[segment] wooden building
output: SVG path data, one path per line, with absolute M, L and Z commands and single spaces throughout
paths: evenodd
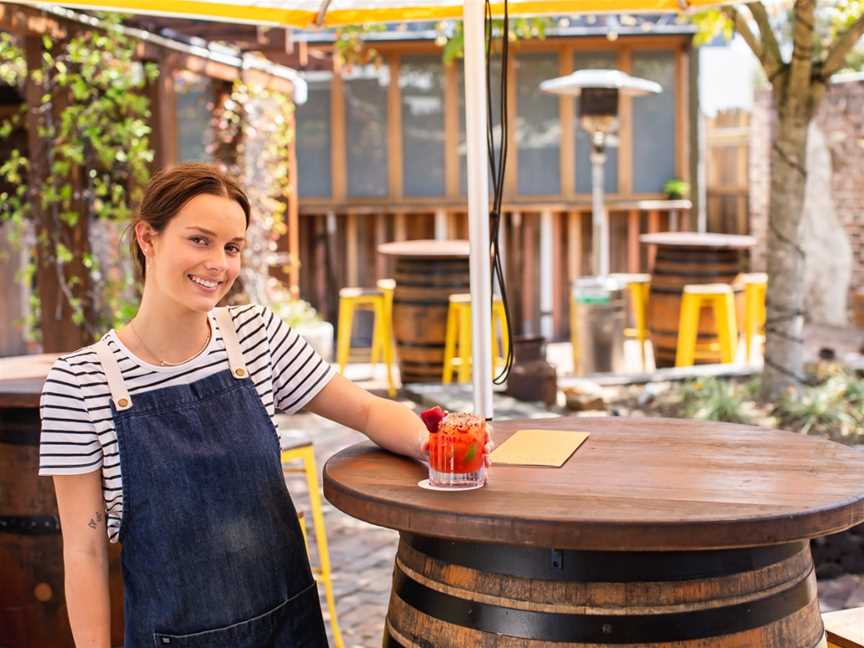
M 509 292 L 515 304 L 513 319 L 520 330 L 560 338 L 568 333 L 568 288 L 574 277 L 590 273 L 591 225 L 589 142 L 578 122 L 578 99 L 541 94 L 539 82 L 583 68 L 614 68 L 661 83 L 664 92 L 655 96 L 621 100 L 619 142 L 609 150 L 604 179 L 611 226 L 611 264 L 613 271 L 646 271 L 649 253 L 637 242 L 640 233 L 689 227 L 689 201 L 667 201 L 662 187 L 669 178 L 695 178 L 694 114 L 697 110 L 697 59 L 692 44 L 693 30 L 662 17 L 618 22 L 613 35 L 609 17 L 548 31 L 546 38 L 513 44 L 507 74 L 509 138 L 502 237 Z M 373 43 L 383 64 L 305 73 L 310 99 L 297 110 L 297 146 L 300 201 L 301 294 L 334 320 L 338 288 L 348 285 L 369 286 L 392 271 L 375 249 L 382 242 L 422 238 L 466 238 L 464 95 L 461 61 L 445 66 L 434 33 L 413 30 L 385 35 Z M 310 35 L 303 45 L 319 61 L 333 49 L 326 35 Z M 500 59 L 492 67 L 492 86 L 498 89 L 502 73 Z

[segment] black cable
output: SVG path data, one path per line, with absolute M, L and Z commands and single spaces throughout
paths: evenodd
M 492 10 L 490 0 L 485 0 L 485 31 L 486 49 L 487 131 L 487 151 L 492 180 L 492 207 L 490 211 L 490 252 L 492 265 L 490 311 L 494 302 L 495 285 L 497 280 L 505 313 L 505 323 L 508 333 L 508 340 L 504 367 L 493 379 L 493 384 L 505 385 L 514 362 L 513 341 L 513 329 L 511 325 L 510 306 L 505 283 L 505 276 L 501 256 L 499 236 L 501 224 L 502 206 L 508 147 L 508 112 L 507 108 L 509 53 L 509 9 L 507 0 L 503 4 L 504 14 L 501 36 L 501 69 L 499 105 L 501 129 L 497 155 L 494 133 L 491 65 L 494 41 Z

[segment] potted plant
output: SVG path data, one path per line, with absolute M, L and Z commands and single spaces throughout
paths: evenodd
M 688 198 L 690 188 L 688 183 L 678 178 L 671 178 L 664 183 L 663 190 L 668 198 L 674 200 Z

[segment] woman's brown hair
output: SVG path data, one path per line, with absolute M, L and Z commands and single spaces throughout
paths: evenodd
M 251 211 L 248 198 L 237 182 L 212 165 L 197 163 L 183 163 L 160 171 L 154 175 L 146 188 L 138 213 L 129 230 L 130 250 L 134 263 L 137 276 L 143 281 L 145 277 L 145 257 L 137 242 L 134 229 L 138 222 L 147 222 L 156 232 L 161 232 L 187 202 L 198 195 L 207 194 L 228 198 L 238 203 L 244 212 L 247 228 L 249 224 Z

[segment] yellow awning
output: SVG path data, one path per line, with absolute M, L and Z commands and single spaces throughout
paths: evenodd
M 421 21 L 462 18 L 463 2 L 455 0 L 330 0 L 262 0 L 247 2 L 232 0 L 74 0 L 70 2 L 41 2 L 30 0 L 19 0 L 19 4 L 60 6 L 92 10 L 115 11 L 137 14 L 147 14 L 171 17 L 289 26 L 304 28 L 313 25 L 323 9 L 323 26 L 406 21 Z M 716 0 L 509 0 L 510 13 L 517 15 L 566 14 L 570 13 L 675 12 L 697 7 L 721 4 Z M 500 15 L 503 3 L 495 3 L 492 10 Z

